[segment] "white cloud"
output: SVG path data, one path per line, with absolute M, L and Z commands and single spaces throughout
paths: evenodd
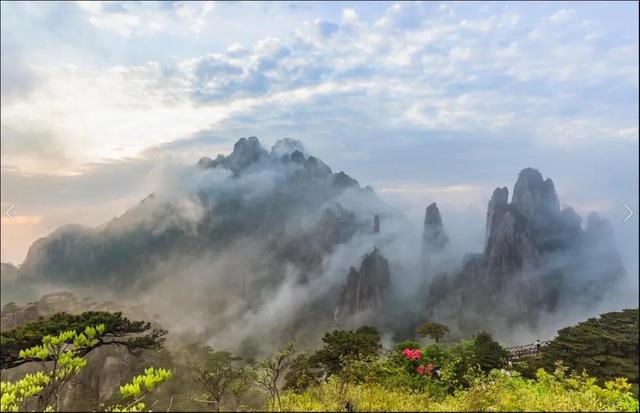
M 342 14 L 342 18 L 343 22 L 352 22 L 357 20 L 358 18 L 356 11 L 352 9 L 343 9 Z
M 200 2 L 177 2 L 174 6 L 174 8 L 178 17 L 186 21 L 188 26 L 193 33 L 200 33 L 203 29 L 206 23 L 206 17 L 210 12 L 214 10 L 215 3 L 212 1 L 204 1 Z
M 134 30 L 140 26 L 142 20 L 140 16 L 129 13 L 126 9 L 118 12 L 105 12 L 105 6 L 114 3 L 108 2 L 78 1 L 77 4 L 89 13 L 89 21 L 95 26 L 100 29 L 112 31 L 125 36 L 131 35 Z
M 549 17 L 549 20 L 554 23 L 565 23 L 569 21 L 575 14 L 575 10 L 569 9 L 562 9 L 560 10 Z
M 181 29 L 198 34 L 205 28 L 207 16 L 214 10 L 215 3 L 211 1 L 191 2 L 181 1 L 173 3 L 169 7 L 160 3 L 152 2 L 79 1 L 78 1 L 78 6 L 88 13 L 90 23 L 99 29 L 113 32 L 123 36 L 142 35 L 149 35 L 164 30 L 177 23 L 181 25 Z
M 40 65 L 32 69 L 42 84 L 32 92 L 2 104 L 3 135 L 3 163 L 20 164 L 25 168 L 58 168 L 61 162 L 74 170 L 84 161 L 134 156 L 147 147 L 229 123 L 253 131 L 258 119 L 285 125 L 308 122 L 310 117 L 329 116 L 327 123 L 344 122 L 347 127 L 410 128 L 424 132 L 443 131 L 501 136 L 517 135 L 553 145 L 594 140 L 637 142 L 637 116 L 631 104 L 593 95 L 593 88 L 637 89 L 637 43 L 619 43 L 604 49 L 595 42 L 585 42 L 585 37 L 593 33 L 593 25 L 576 25 L 571 33 L 548 30 L 548 19 L 530 20 L 511 12 L 467 17 L 461 21 L 444 13 L 435 13 L 423 4 L 401 3 L 370 20 L 359 19 L 355 9 L 342 10 L 339 24 L 320 20 L 297 27 L 293 40 L 285 41 L 272 35 L 245 46 L 236 41 L 224 50 L 193 57 L 133 66 L 97 67 Z M 173 18 L 187 25 L 190 33 L 203 33 L 207 17 L 216 9 L 212 3 L 180 3 L 161 9 L 158 4 L 80 3 L 94 25 L 131 37 L 167 27 Z M 35 136 L 51 136 L 51 147 L 30 156 L 19 150 L 20 142 Z M 571 18 L 572 11 L 560 10 L 551 21 Z M 36 156 L 56 158 L 58 163 L 48 164 Z

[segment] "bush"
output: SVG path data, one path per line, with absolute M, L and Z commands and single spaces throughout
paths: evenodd
M 585 373 L 566 375 L 566 368 L 557 368 L 553 374 L 547 373 L 541 369 L 536 373 L 536 379 L 527 379 L 514 372 L 493 370 L 488 374 L 482 374 L 472 380 L 471 387 L 467 389 L 460 389 L 440 401 L 431 392 L 428 386 L 422 391 L 412 391 L 402 387 L 393 387 L 377 382 L 355 384 L 343 383 L 337 376 L 332 377 L 324 384 L 312 387 L 302 394 L 287 392 L 282 397 L 282 408 L 286 411 L 345 411 L 347 403 L 356 411 L 638 411 L 638 403 L 631 394 L 629 385 L 624 378 L 606 382 L 604 387 L 597 386 L 595 378 L 589 376 Z
M 564 369 L 557 369 L 552 375 L 541 369 L 537 372 L 535 380 L 526 379 L 514 372 L 506 372 L 495 370 L 477 381 L 468 389 L 458 391 L 453 395 L 446 398 L 439 406 L 442 411 L 585 411 L 638 411 L 638 403 L 633 397 L 630 391 L 630 386 L 624 378 L 606 383 L 604 388 L 595 384 L 596 379 L 585 374 L 572 374 L 566 377 Z
M 359 358 L 376 355 L 380 349 L 380 336 L 374 327 L 364 326 L 355 331 L 336 330 L 332 332 L 326 333 L 322 340 L 324 343 L 324 347 L 313 354 L 309 360 L 312 365 L 320 367 L 324 369 L 328 375 L 340 373 L 344 357 Z
M 475 362 L 483 371 L 487 372 L 493 369 L 498 369 L 505 366 L 507 357 L 507 351 L 486 332 L 481 332 L 475 336 L 473 340 L 474 344 Z
M 639 316 L 638 309 L 629 309 L 621 311 L 602 314 L 599 318 L 591 318 L 574 326 L 560 329 L 556 338 L 541 350 L 541 360 L 545 368 L 552 369 L 556 361 L 561 361 L 567 366 L 577 371 L 585 370 L 590 374 L 600 379 L 600 383 L 619 377 L 626 377 L 628 381 L 637 385 L 639 368 L 638 359 L 638 344 Z
M 282 411 L 345 411 L 347 403 L 356 411 L 429 411 L 426 407 L 430 405 L 428 393 L 422 392 L 411 392 L 401 388 L 388 388 L 377 383 L 363 384 L 344 384 L 338 377 L 332 376 L 322 385 L 313 387 L 301 394 L 289 392 L 282 396 Z

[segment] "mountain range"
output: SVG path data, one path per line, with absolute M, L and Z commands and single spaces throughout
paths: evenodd
M 397 336 L 412 335 L 417 323 L 428 319 L 447 323 L 455 334 L 463 335 L 480 329 L 493 330 L 524 327 L 535 331 L 541 317 L 570 308 L 589 308 L 602 300 L 605 293 L 626 274 L 609 223 L 593 213 L 583 229 L 580 216 L 570 207 L 561 208 L 553 182 L 531 167 L 521 170 L 510 201 L 507 187 L 496 188 L 487 207 L 485 244 L 482 252 L 467 254 L 462 261 L 455 261 L 443 215 L 435 202 L 426 208 L 421 245 L 406 234 L 416 228 L 403 214 L 380 199 L 371 187 L 363 187 L 343 171 L 335 172 L 320 159 L 307 154 L 302 143 L 291 139 L 280 140 L 267 151 L 255 137 L 239 139 L 229 156 L 202 157 L 186 174 L 99 228 L 67 225 L 34 243 L 11 283 L 87 290 L 141 303 L 178 333 L 196 334 L 219 346 L 238 345 L 247 352 L 289 337 L 310 345 L 317 338 L 318 325 L 337 326 L 375 325 Z

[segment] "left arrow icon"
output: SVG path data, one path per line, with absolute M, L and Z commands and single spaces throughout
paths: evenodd
M 6 214 L 6 216 L 10 218 L 12 222 L 15 222 L 15 218 L 11 213 L 11 211 L 15 208 L 15 204 L 11 204 L 7 210 L 5 214 Z

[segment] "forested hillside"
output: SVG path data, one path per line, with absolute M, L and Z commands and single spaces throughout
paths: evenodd
M 462 341 L 447 340 L 447 326 L 430 321 L 416 328 L 422 340 L 400 342 L 389 348 L 382 347 L 380 333 L 374 327 L 364 326 L 356 330 L 336 330 L 325 333 L 320 348 L 301 350 L 292 341 L 275 353 L 258 359 L 244 359 L 232 353 L 193 343 L 175 348 L 164 348 L 164 331 L 151 329 L 148 323 L 127 320 L 119 314 L 85 313 L 75 316 L 59 313 L 48 319 L 41 319 L 2 333 L 2 411 L 17 411 L 23 409 L 137 411 L 150 408 L 155 411 L 222 411 L 226 410 L 321 411 L 638 411 L 638 309 L 603 314 L 603 315 L 560 330 L 557 337 L 536 355 L 524 360 L 512 360 L 506 350 L 488 334 L 482 331 Z M 94 355 L 104 346 L 125 347 L 133 356 L 132 368 L 106 397 L 90 400 L 85 393 L 77 393 L 78 386 L 91 386 L 92 377 L 82 373 L 93 369 Z

